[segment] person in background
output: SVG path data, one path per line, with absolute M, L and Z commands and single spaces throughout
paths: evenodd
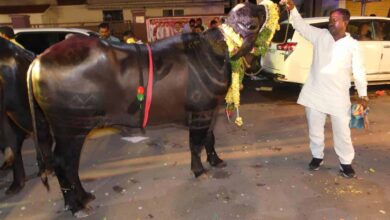
M 179 22 L 175 22 L 173 31 L 173 35 L 175 35 L 182 34 L 183 32 L 183 28 L 181 23 Z
M 193 33 L 202 33 L 204 31 L 204 27 L 199 25 L 196 25 L 193 30 Z
M 0 37 L 2 37 L 10 41 L 20 47 L 24 49 L 24 47 L 15 40 L 15 36 L 13 28 L 12 28 L 8 26 L 0 26 Z
M 111 35 L 111 31 L 108 23 L 102 22 L 104 23 L 100 23 L 98 27 L 100 36 L 100 38 L 108 41 L 112 43 L 119 43 L 120 41 L 119 39 Z
M 215 20 L 211 20 L 210 23 L 210 27 L 208 28 L 217 28 L 219 26 L 217 21 Z
M 122 41 L 125 43 L 135 43 L 137 41 L 132 31 L 128 30 L 129 31 L 125 31 L 122 36 Z
M 328 29 L 321 29 L 307 24 L 302 18 L 295 6 L 293 0 L 285 0 L 284 2 L 290 12 L 293 26 L 299 33 L 313 45 L 313 60 L 310 73 L 301 91 L 297 102 L 305 107 L 306 116 L 308 125 L 311 152 L 313 157 L 309 165 L 310 170 L 319 170 L 323 163 L 325 142 L 325 138 L 324 129 L 327 115 L 330 116 L 332 127 L 334 148 L 340 162 L 340 174 L 348 179 L 356 176 L 352 163 L 355 153 L 351 138 L 351 133 L 349 125 L 351 118 L 351 106 L 349 90 L 351 86 L 351 78 L 350 73 L 353 73 L 354 82 L 360 98 L 359 101 L 366 109 L 368 104 L 367 89 L 367 83 L 366 76 L 358 41 L 352 38 L 346 31 L 350 18 L 350 14 L 348 10 L 340 8 L 334 10 L 330 13 L 329 20 Z
M 388 39 L 386 38 L 385 29 L 385 23 L 380 21 L 376 21 L 375 23 L 374 21 L 375 35 L 374 40 L 378 41 L 382 41 L 386 39 L 387 41 Z M 388 32 L 389 32 L 388 28 L 387 31 Z
M 215 20 L 216 21 L 218 26 L 222 25 L 221 24 L 220 21 L 220 17 L 215 17 L 211 20 Z
M 196 26 L 202 26 L 203 27 L 203 31 L 206 30 L 207 30 L 207 26 L 204 25 L 202 20 L 203 19 L 199 17 L 199 18 L 196 19 L 195 27 Z
M 184 25 L 183 32 L 184 33 L 188 33 L 193 32 L 193 30 L 195 26 L 195 19 L 191 18 L 188 23 Z
M 220 25 L 224 24 L 225 23 L 225 19 L 223 18 L 221 18 L 220 21 Z
M 358 31 L 358 40 L 363 41 L 365 41 L 372 40 L 371 36 L 370 27 L 368 23 L 364 23 L 360 25 Z
M 137 39 L 132 31 L 128 30 L 123 33 L 123 37 L 122 39 L 124 43 L 131 44 L 135 43 L 138 44 L 143 44 L 143 42 L 142 41 Z

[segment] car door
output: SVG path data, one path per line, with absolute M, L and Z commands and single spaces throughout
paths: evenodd
M 381 57 L 379 65 L 379 70 L 378 79 L 376 80 L 385 81 L 389 81 L 390 79 L 390 61 L 389 63 L 390 57 L 390 20 L 378 20 L 374 21 L 374 38 L 376 42 L 380 45 L 381 55 Z
M 361 51 L 363 62 L 366 72 L 368 81 L 377 81 L 379 74 L 379 68 L 381 57 L 381 47 L 378 42 L 374 40 L 374 32 L 373 21 L 370 19 L 360 19 L 358 20 L 351 20 L 348 26 L 347 30 L 351 35 L 354 38 L 359 41 L 359 45 L 361 49 Z

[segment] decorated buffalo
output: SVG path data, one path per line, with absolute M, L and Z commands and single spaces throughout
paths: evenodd
M 205 172 L 200 156 L 203 146 L 207 149 L 207 160 L 211 166 L 221 167 L 226 164 L 219 158 L 214 148 L 214 139 L 213 128 L 218 109 L 224 101 L 231 78 L 230 60 L 238 58 L 251 50 L 258 34 L 265 21 L 265 6 L 245 3 L 236 6 L 230 13 L 225 24 L 242 38 L 242 45 L 229 54 L 225 33 L 221 28 L 210 29 L 203 34 L 188 33 L 176 36 L 148 45 L 112 45 L 102 40 L 84 37 L 74 36 L 51 47 L 38 57 L 30 67 L 28 81 L 30 98 L 42 109 L 50 125 L 55 140 L 54 159 L 54 169 L 63 193 L 66 207 L 79 217 L 88 214 L 87 203 L 94 199 L 93 195 L 85 191 L 80 181 L 78 173 L 81 149 L 87 135 L 93 128 L 117 125 L 142 128 L 146 125 L 156 125 L 166 123 L 180 123 L 188 126 L 191 152 L 191 169 L 196 177 Z
M 0 149 L 5 153 L 5 162 L 3 163 L 2 170 L 12 166 L 13 172 L 13 182 L 6 192 L 8 194 L 16 193 L 22 189 L 25 183 L 26 177 L 21 153 L 21 149 L 23 142 L 33 131 L 27 91 L 26 77 L 28 68 L 35 56 L 34 54 L 1 37 L 0 38 Z M 41 132 L 39 138 L 40 144 L 44 154 L 50 153 L 51 139 L 46 121 L 43 119 L 41 111 L 37 110 L 37 125 Z M 42 156 L 41 152 L 37 152 L 38 163 L 40 170 L 44 170 L 44 163 L 41 162 Z M 48 159 L 48 156 L 43 157 Z

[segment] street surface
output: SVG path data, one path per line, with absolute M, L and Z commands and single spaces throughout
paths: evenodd
M 96 195 L 96 200 L 90 203 L 95 213 L 85 219 L 109 220 L 114 219 L 145 220 L 149 219 L 174 220 L 237 220 L 321 219 L 342 220 L 355 219 L 390 220 L 390 86 L 375 86 L 369 88 L 371 126 L 369 130 L 352 130 L 352 136 L 356 152 L 354 167 L 358 175 L 356 179 L 346 179 L 338 175 L 338 160 L 332 146 L 331 129 L 329 121 L 326 126 L 326 138 L 325 165 L 318 171 L 309 171 L 308 166 L 311 156 L 308 146 L 307 130 L 303 107 L 295 103 L 300 90 L 299 86 L 277 86 L 269 82 L 247 80 L 245 89 L 242 95 L 242 105 L 240 112 L 245 124 L 241 129 L 228 122 L 222 109 L 215 129 L 216 149 L 222 159 L 227 162 L 227 167 L 222 169 L 210 168 L 203 153 L 204 166 L 209 170 L 208 174 L 196 179 L 190 170 L 190 157 L 187 128 L 174 126 L 148 129 L 145 135 L 136 130 L 125 134 L 111 129 L 97 132 L 84 145 L 80 167 L 80 174 L 84 188 Z M 23 154 L 28 180 L 25 187 L 18 195 L 7 196 L 3 193 L 12 179 L 12 173 L 2 171 L 0 181 L 0 219 L 13 220 L 75 219 L 69 211 L 63 211 L 63 200 L 56 177 L 50 177 L 51 192 L 47 192 L 41 182 L 36 176 L 35 153 L 31 139 L 24 143 Z M 136 144 L 122 139 L 121 134 L 127 136 L 144 136 L 149 138 Z M 379 90 L 384 90 L 386 94 L 377 97 L 374 93 Z M 269 89 L 269 85 L 274 86 L 272 91 L 264 91 Z

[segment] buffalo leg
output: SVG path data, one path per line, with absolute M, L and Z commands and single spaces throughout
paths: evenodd
M 191 161 L 191 169 L 196 177 L 200 176 L 201 175 L 206 172 L 206 171 L 203 166 L 201 160 L 201 153 L 203 146 L 207 133 L 207 129 L 191 129 L 191 127 L 189 133 L 190 139 Z
M 55 172 L 57 176 L 64 198 L 65 202 L 65 207 L 70 209 L 73 214 L 77 212 L 86 208 L 87 204 L 95 198 L 92 194 L 86 192 L 82 186 L 78 173 L 80 160 L 80 156 L 82 148 L 86 135 L 75 135 L 73 136 L 69 136 L 55 137 L 56 145 L 54 153 L 55 167 Z
M 13 181 L 9 188 L 7 189 L 5 193 L 8 194 L 14 194 L 18 192 L 23 188 L 25 184 L 26 178 L 21 151 L 23 143 L 27 135 L 27 133 L 21 129 L 16 125 L 12 122 L 8 120 L 8 124 L 13 132 L 13 135 L 8 136 L 8 138 L 12 139 L 14 139 L 9 142 L 14 155 L 14 161 L 12 165 L 13 173 Z
M 14 163 L 15 156 L 14 151 L 16 150 L 14 150 L 16 143 L 16 135 L 13 129 L 11 128 L 9 119 L 7 118 L 2 122 L 0 134 L 1 132 L 0 145 L 1 150 L 4 155 L 4 161 L 0 169 L 2 170 L 6 170 L 11 169 Z
M 214 147 L 215 143 L 215 139 L 213 131 L 211 130 L 212 131 L 208 131 L 207 134 L 205 142 L 205 146 L 207 154 L 207 160 L 211 166 L 218 167 L 225 167 L 226 165 L 226 163 L 221 159 L 219 157 L 216 152 Z

